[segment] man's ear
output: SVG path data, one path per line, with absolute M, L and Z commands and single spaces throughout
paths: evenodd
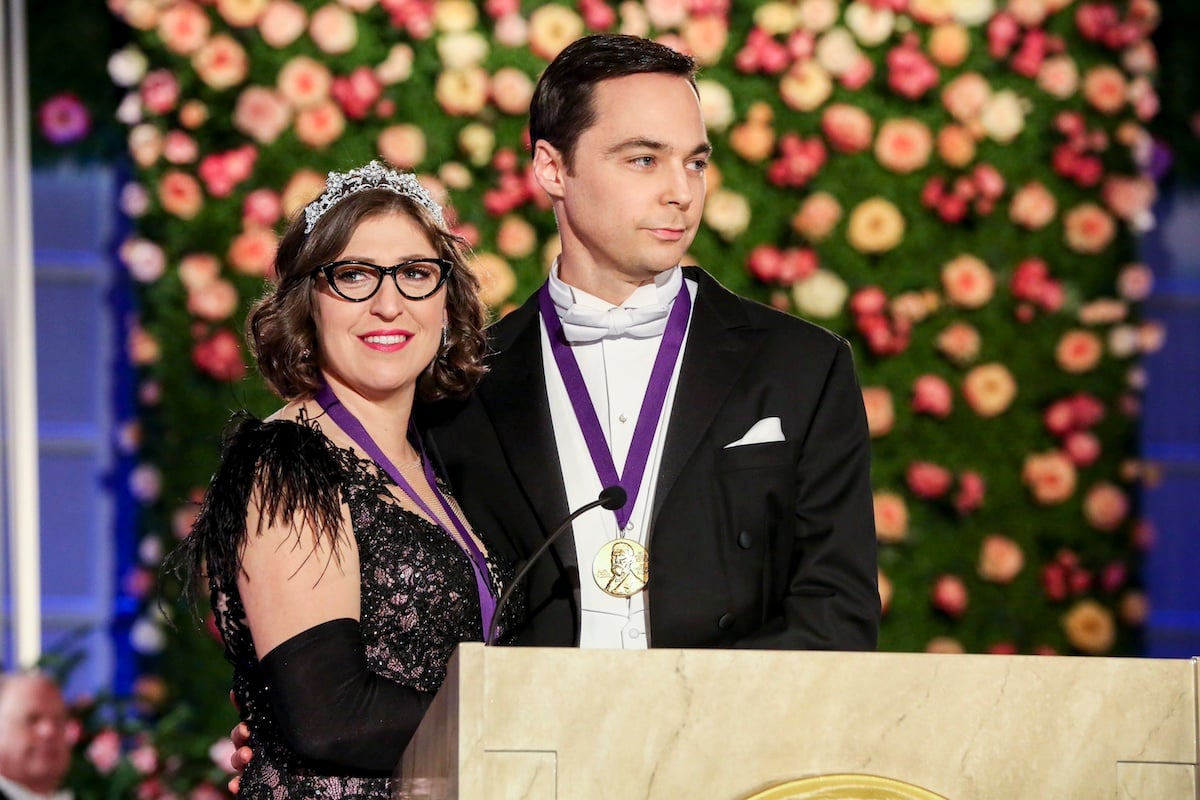
M 534 146 L 532 163 L 534 178 L 540 187 L 548 194 L 552 201 L 559 199 L 563 196 L 566 171 L 565 163 L 561 153 L 552 145 L 544 139 L 539 139 Z

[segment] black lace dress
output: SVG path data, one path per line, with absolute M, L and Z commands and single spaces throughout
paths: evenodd
M 243 416 L 226 437 L 221 464 L 211 484 L 189 543 L 194 559 L 207 563 L 213 607 L 227 658 L 234 666 L 233 686 L 238 706 L 252 733 L 253 758 L 242 777 L 240 795 L 243 800 L 313 798 L 385 800 L 390 797 L 389 776 L 305 760 L 288 747 L 271 704 L 236 584 L 248 500 L 253 489 L 286 514 L 307 506 L 328 524 L 344 502 L 349 508 L 361 566 L 361 634 L 369 672 L 432 696 L 445 678 L 446 663 L 457 642 L 482 640 L 479 597 L 470 558 L 447 533 L 400 505 L 389 491 L 393 480 L 373 462 L 333 444 L 314 422 L 263 421 Z M 489 558 L 494 592 L 510 576 Z M 505 630 L 518 609 L 515 605 L 499 626 Z

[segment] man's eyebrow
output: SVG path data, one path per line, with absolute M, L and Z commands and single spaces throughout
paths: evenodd
M 648 138 L 636 137 L 617 143 L 606 150 L 606 155 L 614 155 L 630 149 L 646 149 L 661 152 L 673 149 L 664 142 Z M 711 155 L 713 148 L 711 143 L 706 141 L 696 146 L 688 155 L 692 156 L 701 155 Z

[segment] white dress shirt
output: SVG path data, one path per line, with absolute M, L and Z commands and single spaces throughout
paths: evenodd
M 65 789 L 49 794 L 37 793 L 0 775 L 0 790 L 12 800 L 72 800 L 73 795 L 70 791 Z
M 637 419 L 662 338 L 661 334 L 645 338 L 611 336 L 571 346 L 619 474 L 623 474 Z M 586 513 L 572 524 L 580 575 L 582 613 L 580 646 L 590 648 L 645 649 L 648 644 L 644 605 L 646 592 L 653 590 L 654 577 L 651 572 L 647 588 L 629 598 L 614 597 L 603 592 L 592 576 L 592 565 L 599 548 L 619 535 L 615 513 L 598 507 Z M 555 360 L 543 322 L 541 332 L 548 398 L 569 508 L 576 509 L 596 499 L 602 487 Z M 623 535 L 645 546 L 659 468 L 682 357 L 681 346 L 655 433 L 642 483 Z M 679 286 L 679 271 L 677 267 L 658 276 L 655 282 L 638 288 L 621 306 L 629 309 L 668 302 Z M 569 291 L 574 303 L 599 310 L 614 309 L 613 305 L 559 280 L 556 264 L 548 280 L 557 284 L 556 289 Z M 696 285 L 687 281 L 691 298 L 695 297 Z

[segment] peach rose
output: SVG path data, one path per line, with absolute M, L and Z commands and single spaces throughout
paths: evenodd
M 1133 302 L 1140 302 L 1149 297 L 1153 287 L 1153 272 L 1144 264 L 1135 262 L 1125 265 L 1118 274 L 1117 289 L 1121 297 Z
M 1015 19 L 1018 24 L 1025 28 L 1037 28 L 1043 24 L 1049 11 L 1046 0 L 1008 0 L 1007 10 Z
M 525 115 L 528 111 L 534 88 L 533 81 L 521 70 L 509 66 L 498 70 L 492 77 L 491 86 L 492 97 L 493 101 L 502 112 L 512 115 Z
M 945 294 L 950 303 L 961 308 L 976 309 L 985 305 L 993 298 L 995 287 L 995 279 L 993 273 L 983 261 L 977 257 L 969 254 L 962 254 L 948 262 L 942 268 L 941 280 Z
M 1118 175 L 1110 175 L 1104 182 L 1101 192 L 1101 196 L 1108 207 L 1117 217 L 1130 223 L 1137 229 L 1148 229 L 1153 223 L 1153 216 L 1149 210 L 1157 198 L 1157 191 L 1155 181 L 1147 175 L 1130 176 Z
M 1081 323 L 1088 326 L 1111 325 L 1123 321 L 1128 317 L 1129 309 L 1126 302 L 1110 298 L 1099 298 L 1081 306 L 1077 313 L 1077 317 Z
M 1062 625 L 1068 641 L 1075 649 L 1090 655 L 1102 655 L 1112 649 L 1116 638 L 1116 627 L 1111 612 L 1094 600 L 1084 599 L 1071 608 L 1062 619 Z
M 238 294 L 232 283 L 221 278 L 204 284 L 188 292 L 186 307 L 193 316 L 208 321 L 219 322 L 229 318 L 237 308 Z
M 175 170 L 171 170 L 165 173 L 158 186 L 158 196 L 164 210 L 173 215 L 182 219 L 192 219 L 199 213 L 204 203 L 203 194 L 198 181 L 192 175 Z
M 307 56 L 298 56 L 288 60 L 279 71 L 276 82 L 278 89 L 294 108 L 301 109 L 312 107 L 328 100 L 334 77 L 328 67 Z
M 643 4 L 648 21 L 656 28 L 660 30 L 667 30 L 677 27 L 683 23 L 689 15 L 689 8 L 686 0 L 646 0 Z
M 719 62 L 728 42 L 729 32 L 728 22 L 722 16 L 715 13 L 698 16 L 690 16 L 685 22 L 681 32 L 687 49 L 701 66 L 712 66 Z
M 232 27 L 248 27 L 256 24 L 265 12 L 268 0 L 216 0 L 216 10 L 223 20 Z
M 732 241 L 745 231 L 750 222 L 751 212 L 749 201 L 742 195 L 727 189 L 719 189 L 708 194 L 708 199 L 703 211 L 703 218 L 706 224 L 716 232 L 724 241 Z
M 193 130 L 197 129 L 207 121 L 208 117 L 208 108 L 204 103 L 198 100 L 188 100 L 181 107 L 178 114 L 180 123 L 186 128 Z
M 1115 222 L 1109 213 L 1095 203 L 1083 203 L 1068 211 L 1064 218 L 1064 230 L 1065 240 L 1069 248 L 1079 253 L 1094 254 L 1101 252 L 1110 244 L 1116 232 Z
M 969 604 L 969 595 L 965 583 L 956 575 L 942 575 L 936 580 L 932 592 L 932 600 L 935 608 L 945 614 L 953 618 L 959 618 L 964 614 Z
M 879 592 L 882 613 L 886 614 L 890 606 L 891 601 L 894 594 L 894 589 L 892 581 L 888 577 L 881 569 L 877 569 L 877 584 Z
M 931 290 L 918 291 L 911 290 L 895 296 L 889 304 L 889 309 L 894 319 L 915 323 L 921 322 L 940 308 L 940 299 L 936 293 Z
M 146 366 L 159 362 L 161 355 L 161 345 L 153 335 L 139 325 L 135 325 L 130 330 L 126 346 L 126 350 L 131 362 L 138 366 Z
M 925 653 L 944 654 L 961 654 L 965 653 L 965 648 L 960 642 L 952 637 L 946 636 L 936 636 L 929 640 L 925 647 Z
M 259 277 L 270 275 L 278 243 L 277 235 L 268 228 L 251 227 L 236 236 L 230 245 L 226 257 L 231 267 L 241 274 Z
M 574 11 L 568 7 L 556 4 L 544 4 L 536 8 L 530 16 L 528 34 L 530 48 L 534 54 L 547 61 L 552 60 L 569 44 L 584 34 L 585 28 L 582 18 Z
M 908 533 L 908 515 L 906 503 L 902 496 L 893 492 L 881 491 L 874 494 L 873 503 L 877 537 L 880 542 L 889 543 L 896 543 L 906 540 Z
M 894 424 L 895 418 L 894 406 L 891 393 L 886 387 L 878 386 L 867 386 L 862 388 L 862 395 L 871 438 L 878 438 L 890 432 Z
M 1096 367 L 1102 357 L 1103 349 L 1101 341 L 1097 335 L 1089 331 L 1073 330 L 1064 334 L 1056 346 L 1055 357 L 1058 366 L 1064 371 L 1071 374 L 1081 374 L 1089 371 Z
M 745 160 L 753 163 L 765 160 L 772 154 L 775 146 L 775 133 L 769 122 L 769 118 L 765 123 L 761 118 L 753 118 L 744 123 L 734 127 L 730 136 L 730 145 L 734 152 Z M 752 111 L 757 106 L 766 105 L 757 103 L 751 106 Z
M 187 164 L 195 162 L 199 154 L 199 146 L 193 137 L 179 130 L 172 130 L 167 133 L 163 141 L 163 158 L 173 164 Z
M 981 338 L 977 330 L 971 324 L 961 321 L 957 321 L 949 325 L 938 334 L 936 341 L 936 346 L 940 353 L 953 363 L 959 366 L 964 366 L 973 362 L 978 356 L 981 342 Z
M 841 76 L 855 68 L 863 56 L 852 34 L 843 27 L 834 27 L 819 37 L 815 45 L 814 56 L 816 60 L 830 75 Z
M 1022 101 L 1016 93 L 1006 89 L 992 94 L 985 103 L 979 117 L 983 130 L 988 137 L 1002 144 L 1009 144 L 1024 130 L 1025 112 Z
M 1084 75 L 1082 90 L 1083 96 L 1091 106 L 1104 114 L 1114 115 L 1124 107 L 1127 97 L 1127 83 L 1124 75 L 1116 66 L 1104 64 L 1090 68 Z
M 467 0 L 442 0 L 435 4 L 433 22 L 435 27 L 439 32 L 452 33 L 471 31 L 478 24 L 479 18 L 478 11 L 475 5 Z
M 1050 223 L 1057 213 L 1057 203 L 1053 194 L 1039 181 L 1031 181 L 1019 189 L 1014 195 L 1009 208 L 1010 219 L 1016 224 L 1029 230 L 1037 230 Z
M 389 163 L 402 170 L 412 170 L 424 160 L 426 155 L 426 138 L 422 128 L 416 124 L 406 123 L 388 126 L 380 133 L 377 142 L 378 153 Z
M 985 78 L 978 73 L 970 72 L 958 76 L 945 85 L 941 95 L 943 104 L 952 117 L 958 121 L 966 123 L 979 117 L 991 95 L 991 89 Z
M 308 16 L 304 8 L 291 0 L 270 0 L 257 22 L 260 35 L 266 44 L 276 49 L 283 49 L 292 44 L 305 30 L 308 24 Z
M 801 112 L 811 112 L 823 105 L 832 93 L 833 83 L 829 73 L 813 59 L 794 63 L 780 80 L 779 92 L 783 101 L 788 107 Z
M 496 236 L 497 247 L 503 255 L 509 258 L 523 258 L 530 255 L 537 249 L 538 239 L 536 231 L 530 223 L 521 217 L 514 215 L 508 215 L 501 220 Z
M 259 86 L 250 86 L 239 95 L 234 111 L 233 120 L 234 127 L 260 144 L 272 144 L 287 129 L 291 122 L 292 110 L 282 92 Z
M 510 297 L 516 288 L 516 276 L 508 262 L 497 254 L 483 252 L 476 254 L 471 263 L 471 268 L 481 283 L 479 297 L 488 306 L 494 308 L 499 306 Z
M 975 158 L 976 152 L 975 139 L 964 126 L 952 123 L 943 127 L 938 133 L 936 139 L 936 146 L 939 156 L 947 165 L 957 168 L 962 168 L 966 166 Z
M 895 28 L 896 19 L 894 11 L 890 7 L 873 5 L 870 3 L 856 0 L 846 7 L 843 18 L 844 22 L 860 44 L 867 47 L 874 47 L 882 44 L 890 38 Z
M 161 157 L 164 146 L 164 138 L 162 132 L 155 126 L 147 123 L 138 125 L 131 129 L 128 138 L 128 145 L 130 153 L 136 164 L 144 168 L 152 166 Z
M 819 269 L 808 277 L 798 281 L 792 286 L 792 299 L 798 313 L 803 317 L 821 319 L 831 319 L 841 314 L 849 293 L 849 288 L 843 280 L 829 270 Z
M 1058 451 L 1049 451 L 1044 453 L 1030 454 L 1025 458 L 1022 470 L 1022 480 L 1033 495 L 1036 501 L 1044 505 L 1060 504 L 1066 500 L 1074 493 L 1077 479 L 1075 466 L 1066 455 Z
M 809 241 L 814 243 L 822 241 L 829 235 L 842 217 L 842 208 L 835 196 L 825 191 L 817 191 L 807 196 L 791 220 L 791 226 L 794 231 Z
M 179 267 L 179 273 L 180 281 L 188 292 L 193 292 L 218 279 L 220 275 L 220 264 L 216 256 L 208 253 L 190 253 L 182 256 Z
M 874 154 L 881 165 L 890 171 L 902 174 L 908 174 L 923 168 L 928 162 L 933 146 L 932 134 L 925 124 L 914 118 L 889 119 L 881 126 L 874 145 Z
M 821 117 L 822 131 L 834 149 L 843 153 L 854 153 L 863 151 L 871 146 L 874 125 L 870 115 L 859 107 L 843 103 L 836 103 L 826 108 Z
M 939 65 L 952 68 L 960 66 L 969 54 L 971 41 L 969 33 L 964 26 L 951 23 L 938 25 L 931 31 L 927 45 L 928 51 L 932 59 Z
M 851 212 L 847 227 L 847 238 L 852 247 L 861 252 L 871 254 L 884 253 L 896 247 L 903 239 L 905 231 L 905 221 L 898 208 L 891 202 L 881 197 L 872 197 L 862 202 Z
M 982 542 L 977 570 L 982 579 L 993 583 L 1008 584 L 1012 582 L 1024 567 L 1024 556 L 1020 545 L 1009 537 L 994 534 L 986 536 Z
M 1008 409 L 1017 395 L 1017 384 L 1011 373 L 1004 365 L 997 363 L 989 363 L 977 366 L 971 369 L 964 378 L 962 390 L 967 403 L 978 416 L 986 418 L 996 417 Z
M 295 125 L 295 133 L 300 142 L 314 149 L 322 149 L 337 141 L 343 134 L 345 127 L 345 118 L 337 104 L 330 100 L 326 100 L 316 105 L 302 109 L 297 114 Z
M 721 133 L 728 129 L 735 119 L 735 113 L 732 94 L 729 89 L 719 82 L 712 80 L 698 80 L 697 84 L 702 116 L 707 130 L 716 133 Z
M 185 1 L 169 5 L 158 19 L 157 32 L 163 44 L 169 51 L 179 55 L 190 55 L 194 53 L 208 41 L 211 30 L 211 24 L 208 16 L 203 9 L 194 3 Z
M 1121 620 L 1131 626 L 1141 626 L 1145 624 L 1149 615 L 1150 607 L 1148 598 L 1144 592 L 1132 590 L 1124 593 L 1120 600 L 1118 608 Z
M 1046 93 L 1059 100 L 1066 100 L 1075 94 L 1079 87 L 1079 73 L 1074 59 L 1065 54 L 1048 57 L 1042 64 L 1037 75 L 1037 84 Z
M 284 215 L 290 217 L 319 196 L 325 187 L 325 175 L 309 168 L 300 168 L 288 180 L 280 194 L 282 208 Z
M 309 36 L 322 52 L 332 55 L 339 55 L 347 53 L 354 49 L 358 41 L 357 21 L 355 15 L 346 9 L 333 3 L 328 3 L 313 12 L 309 24 Z
M 486 71 L 480 67 L 472 67 L 467 69 L 445 70 L 438 77 L 435 92 L 435 96 L 439 104 L 446 113 L 455 116 L 473 116 L 479 113 L 486 105 L 489 89 L 489 77 Z
M 1110 482 L 1100 482 L 1089 489 L 1083 498 L 1083 514 L 1089 525 L 1098 530 L 1105 532 L 1113 532 L 1126 518 L 1129 511 L 1129 502 L 1125 492 Z
M 166 263 L 165 254 L 160 246 L 146 239 L 135 237 L 122 242 L 118 252 L 120 259 L 134 279 L 141 283 L 151 283 L 161 278 L 165 271 Z
M 404 44 L 396 44 L 389 49 L 387 57 L 375 69 L 376 76 L 383 85 L 392 85 L 406 81 L 411 77 L 415 55 L 411 46 Z
M 227 89 L 245 80 L 249 67 L 248 57 L 242 46 L 230 35 L 222 33 L 214 36 L 192 55 L 191 61 L 193 68 L 204 83 L 217 90 Z

